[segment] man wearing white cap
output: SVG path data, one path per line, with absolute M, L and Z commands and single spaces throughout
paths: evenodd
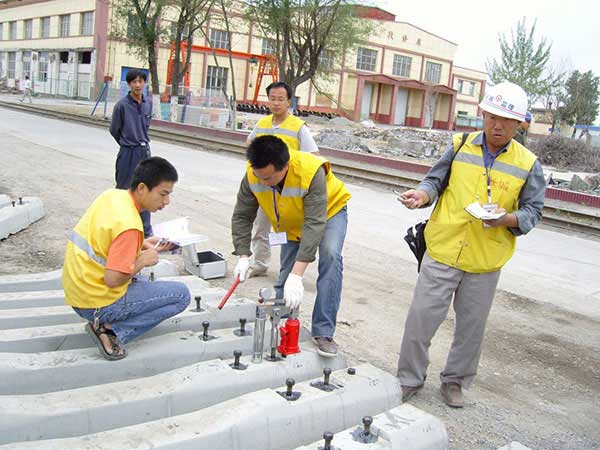
M 407 401 L 423 387 L 429 362 L 428 350 L 433 336 L 445 318 L 452 300 L 456 316 L 455 334 L 445 368 L 440 374 L 442 397 L 448 406 L 461 408 L 464 404 L 462 388 L 468 388 L 476 375 L 487 318 L 489 314 L 502 266 L 513 256 L 517 236 L 528 233 L 541 218 L 544 200 L 545 182 L 541 165 L 534 154 L 513 139 L 518 126 L 525 119 L 527 111 L 527 95 L 521 88 L 513 83 L 503 82 L 489 89 L 479 106 L 484 112 L 483 132 L 470 133 L 461 146 L 461 134 L 454 135 L 452 143 L 417 188 L 407 191 L 398 198 L 409 209 L 424 207 L 437 203 L 425 229 L 426 252 L 423 258 L 413 300 L 407 316 L 397 372 L 403 389 L 403 401 Z M 494 220 L 479 220 L 468 214 L 464 208 L 476 201 L 487 211 L 506 214 Z

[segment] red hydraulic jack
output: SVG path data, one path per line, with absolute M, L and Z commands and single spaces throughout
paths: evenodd
M 298 319 L 299 308 L 291 309 L 285 305 L 285 300 L 276 298 L 272 290 L 268 288 L 263 288 L 260 290 L 258 303 L 256 309 L 256 316 L 254 332 L 253 354 L 252 363 L 261 363 L 263 359 L 264 341 L 265 329 L 267 318 L 269 318 L 271 323 L 270 351 L 267 357 L 264 358 L 270 361 L 276 361 L 282 359 L 277 356 L 277 352 L 285 357 L 292 354 L 299 353 L 300 349 L 298 344 L 300 333 L 300 323 Z M 288 315 L 285 325 L 280 327 L 279 323 L 284 317 Z M 279 334 L 281 334 L 281 342 L 279 342 Z

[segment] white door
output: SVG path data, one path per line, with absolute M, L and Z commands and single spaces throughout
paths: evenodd
M 369 119 L 371 104 L 373 92 L 373 85 L 371 84 L 365 83 L 362 96 L 361 112 L 360 116 L 361 120 Z
M 404 125 L 406 117 L 407 112 L 408 100 L 408 90 L 404 89 L 398 89 L 396 104 L 395 108 L 394 125 Z

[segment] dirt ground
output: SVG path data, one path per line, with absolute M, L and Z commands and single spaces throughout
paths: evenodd
M 586 317 L 500 291 L 497 295 L 488 325 L 479 373 L 473 386 L 466 394 L 466 408 L 452 411 L 441 402 L 437 375 L 442 369 L 452 337 L 454 321 L 452 311 L 433 340 L 428 383 L 412 404 L 444 420 L 449 434 L 451 449 L 496 449 L 514 440 L 536 450 L 585 450 L 600 449 L 600 323 Z M 112 184 L 111 162 L 98 166 L 84 156 L 22 139 L 17 133 L 0 133 L 3 144 L 0 148 L 0 192 L 15 196 L 32 193 L 41 197 L 48 211 L 46 217 L 23 231 L 0 242 L 0 274 L 32 273 L 60 268 L 67 234 L 94 197 Z M 345 247 L 345 271 L 343 304 L 338 319 L 337 341 L 352 364 L 366 361 L 395 374 L 403 326 L 412 295 L 415 279 L 415 264 L 397 260 L 391 268 L 388 256 L 369 248 L 364 242 L 350 242 Z M 229 230 L 231 207 L 202 192 L 182 191 L 177 192 L 177 205 L 164 214 L 168 218 L 186 215 L 192 217 L 196 232 L 210 234 L 213 246 L 227 251 L 231 249 Z M 266 278 L 252 279 L 240 288 L 238 294 L 253 297 L 259 287 L 275 281 L 275 266 Z M 302 315 L 303 325 L 310 322 L 314 270 L 307 275 L 305 304 Z M 227 278 L 215 281 L 215 285 L 228 287 L 231 282 L 231 270 Z M 394 282 L 389 282 L 392 269 Z

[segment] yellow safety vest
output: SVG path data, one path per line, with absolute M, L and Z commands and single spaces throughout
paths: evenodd
M 343 182 L 333 175 L 329 162 L 322 158 L 309 153 L 297 152 L 291 152 L 288 171 L 285 180 L 283 188 L 281 193 L 275 188 L 261 184 L 258 178 L 253 174 L 251 165 L 247 163 L 247 176 L 251 190 L 257 199 L 259 204 L 269 219 L 275 231 L 280 232 L 286 232 L 288 241 L 300 241 L 304 219 L 304 198 L 317 171 L 322 166 L 326 169 L 327 203 L 327 219 L 329 219 L 340 211 L 347 203 L 351 196 Z
M 277 128 L 273 128 L 273 124 L 272 122 L 273 116 L 272 114 L 262 118 L 257 122 L 256 131 L 256 137 L 267 135 L 273 135 L 283 140 L 286 144 L 289 150 L 300 151 L 299 132 L 305 122 L 292 114 L 289 114 L 283 122 Z
M 482 146 L 471 143 L 480 132 L 471 133 L 453 162 L 448 186 L 441 195 L 437 205 L 425 229 L 425 235 L 428 253 L 434 260 L 470 273 L 481 273 L 497 271 L 512 257 L 516 244 L 516 238 L 507 227 L 496 227 L 484 228 L 481 221 L 470 216 L 464 209 L 468 204 L 477 201 L 483 204 L 487 203 L 487 179 Z M 506 151 L 497 156 L 490 172 L 492 201 L 509 213 L 517 211 L 520 192 L 537 157 L 515 140 L 511 140 Z M 460 144 L 462 134 L 455 134 L 453 138 L 455 150 Z
M 100 194 L 88 209 L 73 230 L 67 246 L 62 275 L 62 280 L 66 304 L 81 308 L 100 308 L 111 304 L 123 296 L 127 290 L 130 280 L 117 287 L 111 288 L 105 284 L 104 279 L 106 261 L 110 246 L 117 236 L 126 230 L 135 229 L 143 234 L 143 227 L 140 215 L 128 190 L 111 189 Z

